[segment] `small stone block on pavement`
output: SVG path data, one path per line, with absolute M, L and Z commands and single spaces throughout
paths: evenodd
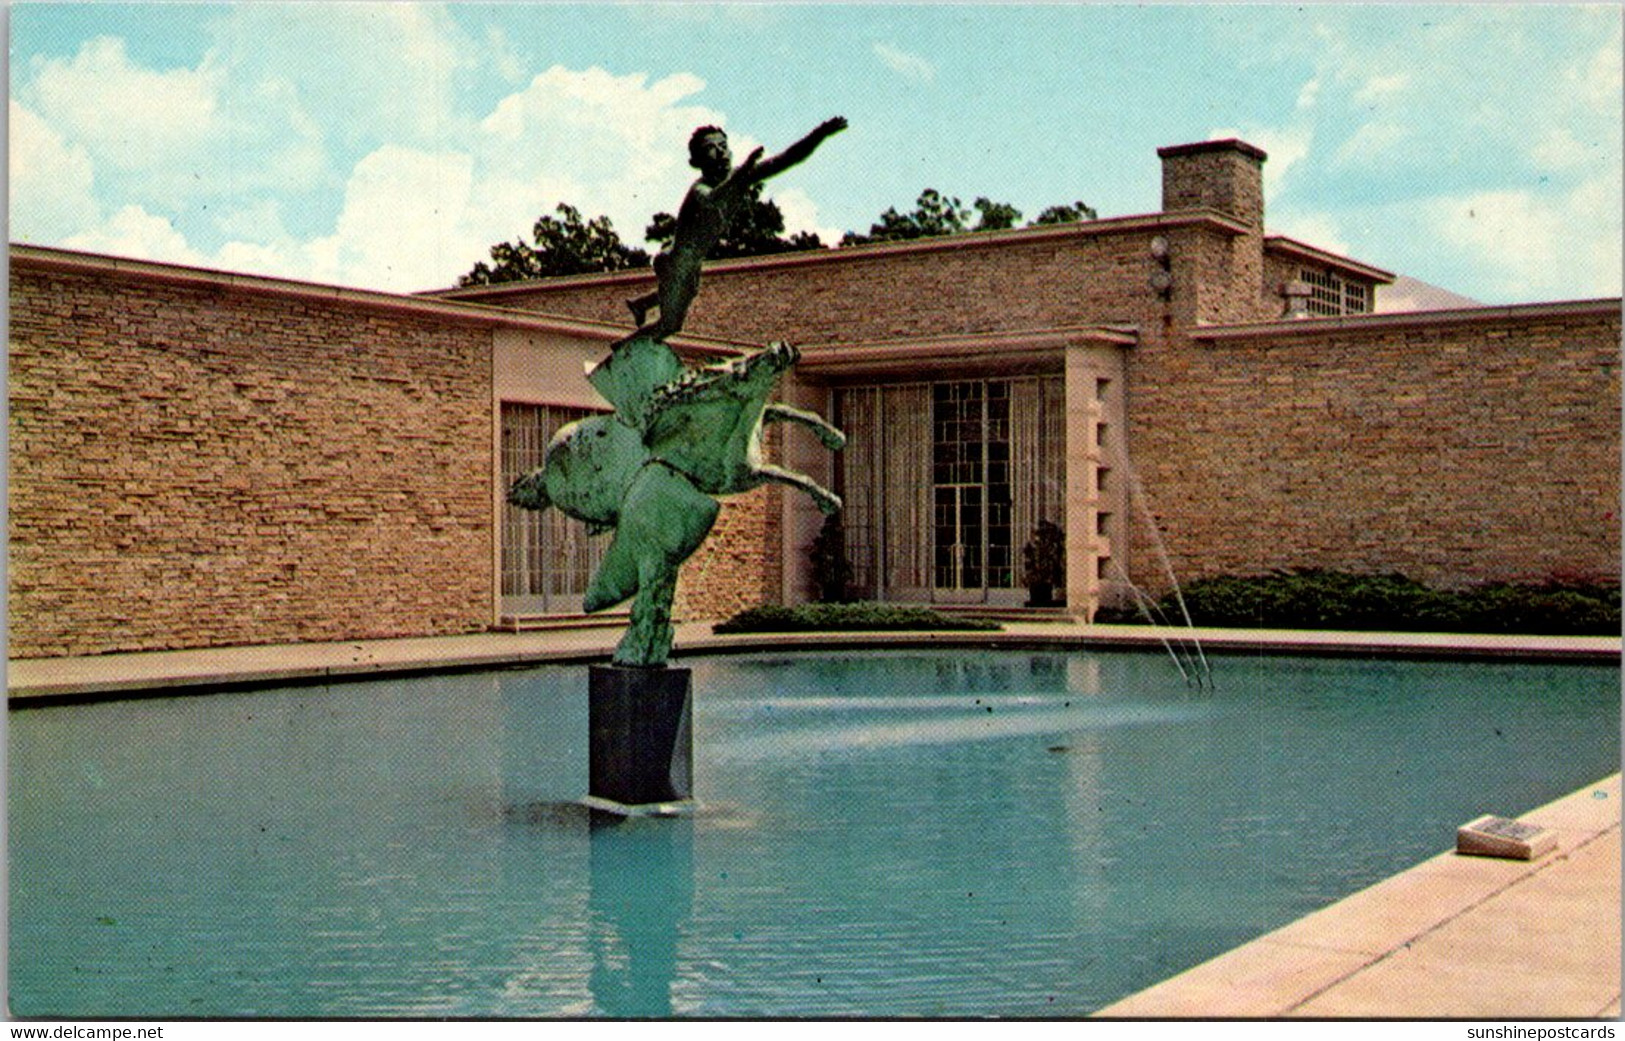
M 1539 827 L 1503 817 L 1486 814 L 1460 827 L 1457 834 L 1457 854 L 1525 860 L 1533 860 L 1556 847 L 1556 834 Z

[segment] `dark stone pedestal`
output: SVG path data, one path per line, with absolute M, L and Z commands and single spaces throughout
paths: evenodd
M 625 813 L 680 812 L 690 804 L 692 787 L 691 670 L 683 668 L 643 668 L 612 666 L 589 666 L 589 806 Z

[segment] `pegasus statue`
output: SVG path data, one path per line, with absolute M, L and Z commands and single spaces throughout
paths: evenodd
M 690 370 L 664 342 L 636 335 L 615 345 L 610 357 L 588 375 L 589 382 L 616 407 L 615 414 L 591 416 L 562 427 L 547 446 L 542 467 L 520 478 L 508 493 L 510 503 L 537 511 L 551 506 L 587 524 L 591 533 L 614 532 L 613 540 L 586 593 L 584 611 L 600 612 L 634 597 L 629 628 L 613 654 L 616 665 L 654 667 L 665 665 L 672 643 L 671 610 L 679 569 L 709 534 L 721 507 L 714 497 L 742 493 L 772 481 L 805 491 L 826 515 L 840 510 L 841 499 L 804 474 L 764 461 L 761 440 L 765 422 L 788 421 L 810 428 L 830 451 L 844 447 L 844 435 L 816 414 L 767 400 L 781 376 L 800 356 L 785 342 L 719 365 Z

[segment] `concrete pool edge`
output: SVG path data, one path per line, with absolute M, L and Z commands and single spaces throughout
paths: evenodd
M 1559 840 L 1556 850 L 1533 861 L 1511 861 L 1444 853 L 1094 1013 L 1103 1019 L 1548 1019 L 1612 1019 L 1620 1017 L 1621 941 L 1620 842 L 1621 779 L 1618 773 L 1519 816 L 1520 820 L 1553 830 Z
M 405 674 L 600 661 L 608 657 L 622 630 L 617 626 L 495 633 L 121 653 L 75 657 L 11 659 L 6 673 L 10 707 L 157 695 L 170 696 L 238 688 L 349 680 Z M 1619 664 L 1622 644 L 1619 637 L 1587 637 L 1216 629 L 1170 630 L 1136 626 L 1100 626 L 1048 621 L 1004 623 L 1004 631 L 713 634 L 710 622 L 680 624 L 674 655 L 875 648 L 1057 649 L 1164 651 L 1164 640 L 1196 638 L 1207 653 L 1542 661 Z
M 520 633 L 471 633 L 449 637 L 411 637 L 168 651 L 135 651 L 64 658 L 11 659 L 5 672 L 8 701 L 14 706 L 152 695 L 176 695 L 242 687 L 363 679 L 401 674 L 600 661 L 607 658 L 622 630 L 617 627 L 560 629 Z M 1182 639 L 1194 632 L 1204 651 L 1222 654 L 1334 654 L 1391 658 L 1506 659 L 1618 664 L 1621 644 L 1617 637 L 1508 637 L 1446 633 L 1380 633 L 1202 628 L 1178 632 Z M 1011 650 L 1162 650 L 1168 630 L 1130 625 L 1083 625 L 1060 622 L 1006 622 L 1003 632 L 753 633 L 749 635 L 715 635 L 706 621 L 679 625 L 676 656 L 757 651 L 811 651 L 859 648 L 1004 648 Z

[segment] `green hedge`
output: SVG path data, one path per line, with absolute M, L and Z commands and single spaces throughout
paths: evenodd
M 1193 624 L 1226 627 L 1589 635 L 1620 635 L 1621 628 L 1619 585 L 1548 584 L 1490 584 L 1458 590 L 1437 590 L 1398 574 L 1362 575 L 1320 570 L 1300 570 L 1245 577 L 1226 576 L 1195 580 L 1182 592 Z M 1144 623 L 1144 615 L 1134 608 L 1098 612 L 1097 623 Z M 1183 624 L 1183 616 L 1172 593 L 1158 602 L 1159 623 Z
M 1002 628 L 997 623 L 981 619 L 949 616 L 930 609 L 905 607 L 868 602 L 846 603 L 812 603 L 791 607 L 764 605 L 748 609 L 713 627 L 718 634 L 737 633 L 854 630 L 950 630 L 993 631 Z

